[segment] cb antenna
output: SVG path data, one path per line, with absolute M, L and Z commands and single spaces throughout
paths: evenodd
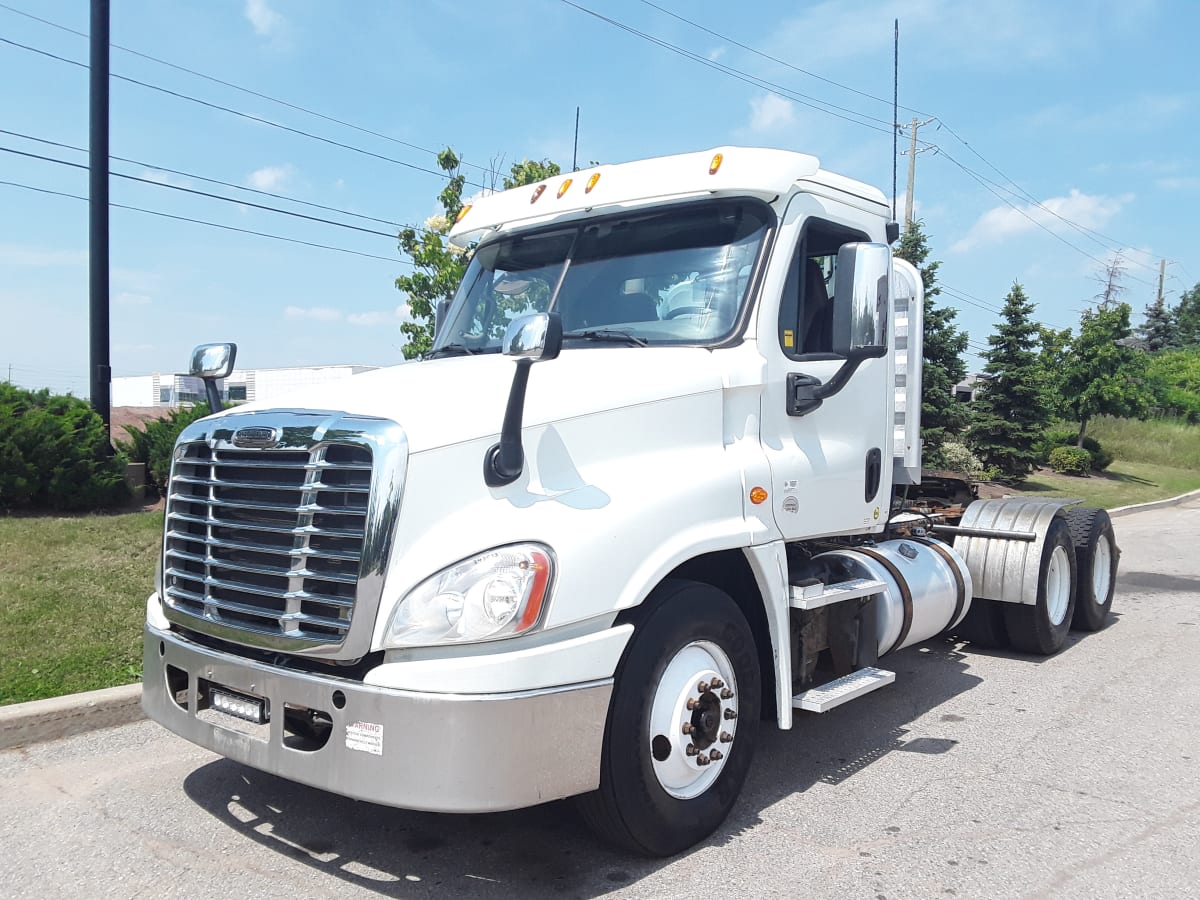
M 894 22 L 894 58 L 893 81 L 893 160 L 892 221 L 896 222 L 897 163 L 898 155 L 898 134 L 899 130 L 898 119 L 898 17 Z

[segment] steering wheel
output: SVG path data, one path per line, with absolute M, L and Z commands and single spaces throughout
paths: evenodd
M 709 312 L 708 308 L 703 306 L 681 306 L 668 311 L 662 319 L 667 320 L 672 319 L 684 315 L 693 315 L 704 314 Z

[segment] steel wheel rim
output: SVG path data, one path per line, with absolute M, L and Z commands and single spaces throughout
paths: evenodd
M 1093 596 L 1097 605 L 1105 605 L 1111 585 L 1111 574 L 1112 550 L 1107 535 L 1102 535 L 1095 548 L 1093 556 L 1092 575 Z
M 1047 613 L 1052 625 L 1060 625 L 1065 619 L 1069 605 L 1071 588 L 1070 577 L 1070 566 L 1066 549 L 1059 544 L 1053 549 L 1046 576 L 1046 587 Z
M 710 641 L 698 641 L 681 648 L 668 663 L 655 688 L 648 725 L 647 746 L 655 776 L 663 790 L 673 797 L 684 800 L 700 796 L 715 782 L 728 761 L 736 733 L 738 702 L 736 677 L 729 657 L 720 647 Z

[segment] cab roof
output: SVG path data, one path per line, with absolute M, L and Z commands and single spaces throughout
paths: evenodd
M 503 228 L 575 219 L 597 210 L 645 207 L 671 201 L 708 196 L 752 196 L 769 202 L 790 191 L 798 181 L 814 182 L 880 205 L 882 214 L 886 214 L 886 199 L 880 191 L 865 184 L 821 169 L 816 156 L 785 150 L 725 146 L 709 150 L 596 167 L 563 174 L 541 182 L 475 198 L 461 212 L 449 235 L 450 242 L 466 247 Z

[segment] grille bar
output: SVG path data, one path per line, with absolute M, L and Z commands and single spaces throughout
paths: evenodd
M 164 596 L 171 609 L 196 620 L 199 630 L 215 629 L 299 640 L 306 646 L 343 643 L 350 630 L 363 572 L 368 510 L 374 470 L 373 452 L 369 442 L 353 443 L 314 441 L 312 447 L 246 450 L 211 446 L 205 441 L 180 444 L 169 491 L 164 544 Z

